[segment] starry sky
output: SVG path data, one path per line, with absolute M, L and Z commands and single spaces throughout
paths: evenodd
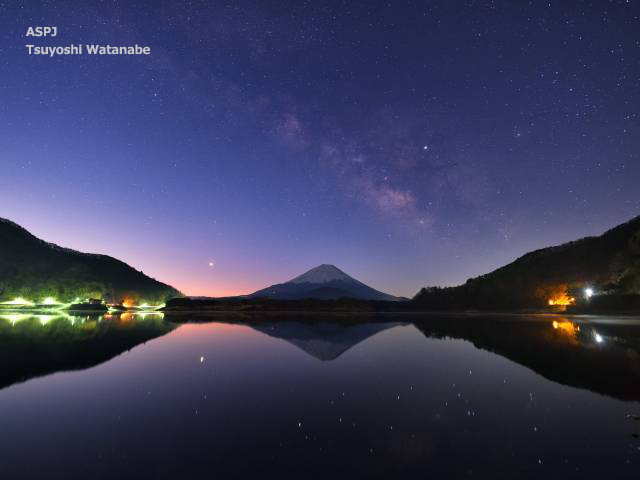
M 527 251 L 601 232 L 640 213 L 640 143 L 638 110 L 640 106 L 640 1 L 294 1 L 229 2 L 215 1 L 89 1 L 0 1 L 0 215 L 17 222 L 41 238 L 75 249 L 112 255 L 188 294 L 217 296 L 246 293 L 287 280 L 320 263 L 331 263 L 371 286 L 398 295 L 412 296 L 423 286 L 456 284 L 499 267 Z M 52 46 L 87 44 L 151 47 L 149 56 L 29 55 L 25 45 Z M 29 26 L 57 26 L 57 37 L 25 37 Z

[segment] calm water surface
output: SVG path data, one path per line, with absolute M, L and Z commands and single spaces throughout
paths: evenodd
M 287 317 L 215 317 L 215 321 L 188 323 L 156 315 L 132 315 L 95 317 L 0 315 L 0 478 L 158 478 L 339 477 L 470 478 L 638 478 L 640 467 L 640 421 L 627 415 L 640 415 L 640 327 L 637 321 L 605 318 L 519 317 L 422 318 L 407 316 L 310 318 Z

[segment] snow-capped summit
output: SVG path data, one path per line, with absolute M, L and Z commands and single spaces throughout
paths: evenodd
M 285 283 L 273 285 L 249 295 L 249 298 L 299 299 L 309 298 L 324 299 L 352 298 L 366 300 L 400 301 L 400 298 L 378 291 L 362 283 L 348 275 L 335 266 L 327 264 L 322 264 Z
M 335 280 L 344 281 L 351 281 L 358 282 L 333 265 L 327 264 L 323 264 L 311 269 L 303 274 L 296 277 L 287 283 L 327 283 Z

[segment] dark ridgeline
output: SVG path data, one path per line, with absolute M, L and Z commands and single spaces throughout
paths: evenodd
M 124 298 L 157 302 L 167 301 L 166 311 L 249 311 L 390 312 L 453 310 L 514 310 L 547 308 L 550 298 L 573 297 L 577 301 L 567 311 L 604 313 L 640 310 L 640 216 L 597 237 L 589 237 L 557 246 L 534 251 L 495 271 L 469 280 L 464 285 L 443 288 L 437 287 L 424 288 L 410 301 L 378 291 L 354 279 L 332 265 L 321 265 L 287 282 L 271 286 L 246 296 L 223 298 L 185 298 L 174 288 L 150 278 L 120 261 L 105 255 L 87 254 L 59 247 L 38 239 L 9 220 L 0 219 L 0 301 L 20 297 L 35 299 L 51 296 L 63 301 L 70 301 L 76 298 L 103 298 L 116 302 Z M 582 289 L 589 286 L 598 293 L 587 302 L 583 300 Z
M 410 301 L 379 292 L 350 277 L 332 265 L 322 265 L 286 283 L 277 284 L 246 296 L 215 299 L 175 299 L 167 302 L 167 311 L 247 311 L 392 312 L 487 310 L 502 311 L 548 308 L 550 299 L 574 297 L 576 302 L 567 309 L 569 312 L 640 312 L 640 216 L 616 227 L 597 237 L 589 237 L 557 246 L 534 251 L 491 273 L 468 280 L 464 285 L 442 288 L 438 287 L 424 288 Z M 597 294 L 584 302 L 583 291 L 587 287 L 593 288 Z
M 460 310 L 471 309 L 486 310 L 495 309 L 502 310 L 546 307 L 550 299 L 565 294 L 576 297 L 576 309 L 590 310 L 600 305 L 611 311 L 637 308 L 640 289 L 640 216 L 626 222 L 597 237 L 588 237 L 561 245 L 542 249 L 528 253 L 515 261 L 488 274 L 470 279 L 462 286 L 441 288 L 437 287 L 424 288 L 412 299 L 417 308 L 428 310 Z M 582 288 L 592 287 L 599 295 L 589 299 L 589 305 L 582 301 Z
M 413 302 L 383 301 L 364 300 L 345 297 L 334 299 L 306 298 L 293 300 L 284 299 L 236 297 L 216 298 L 190 298 L 186 297 L 168 300 L 165 307 L 161 309 L 165 313 L 173 313 L 186 312 L 190 313 L 199 312 L 205 313 L 212 312 L 297 312 L 305 313 L 342 312 L 391 312 L 416 311 Z
M 106 255 L 84 253 L 62 247 L 40 240 L 18 225 L 8 220 L 0 218 L 0 301 L 21 297 L 31 300 L 39 300 L 44 297 L 50 296 L 65 302 L 70 302 L 77 297 L 82 298 L 102 298 L 116 302 L 126 298 L 133 301 L 162 302 L 166 299 L 182 295 L 176 289 L 147 276 L 121 261 Z

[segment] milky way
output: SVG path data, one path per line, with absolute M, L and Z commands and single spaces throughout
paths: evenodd
M 640 213 L 638 109 L 640 102 L 640 1 L 452 2 L 153 2 L 149 7 L 116 2 L 95 6 L 29 2 L 1 5 L 0 129 L 2 169 L 0 215 L 18 222 L 45 239 L 75 248 L 111 254 L 186 292 L 201 295 L 244 293 L 288 279 L 320 263 L 331 263 L 372 286 L 399 295 L 412 296 L 421 286 L 454 284 L 497 267 L 532 249 L 600 232 Z M 149 47 L 150 55 L 28 55 L 27 43 L 47 48 L 74 44 Z M 57 26 L 56 38 L 26 38 L 28 27 Z

